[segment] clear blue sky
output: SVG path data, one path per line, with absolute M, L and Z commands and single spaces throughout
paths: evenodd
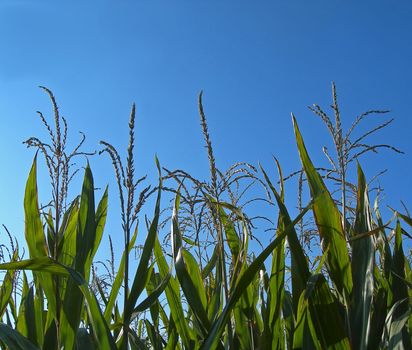
M 139 174 L 155 174 L 153 155 L 157 153 L 163 166 L 185 169 L 200 177 L 207 177 L 208 166 L 198 121 L 197 94 L 204 89 L 204 103 L 218 166 L 224 169 L 236 161 L 260 162 L 273 173 L 271 155 L 278 156 L 285 173 L 296 170 L 299 165 L 291 124 L 290 111 L 296 115 L 309 150 L 316 164 L 326 165 L 320 147 L 330 141 L 326 129 L 306 106 L 316 103 L 327 108 L 331 101 L 330 85 L 332 80 L 336 81 L 345 127 L 359 113 L 372 108 L 390 109 L 395 121 L 392 127 L 372 138 L 378 143 L 390 143 L 406 152 L 403 157 L 384 150 L 366 162 L 365 171 L 370 178 L 379 170 L 389 168 L 381 182 L 386 191 L 386 204 L 400 209 L 399 199 L 403 199 L 412 210 L 411 142 L 412 60 L 412 4 L 409 0 L 387 1 L 263 1 L 188 1 L 127 0 L 123 1 L 45 1 L 3 0 L 0 5 L 0 156 L 2 167 L 0 175 L 0 223 L 6 224 L 20 238 L 23 231 L 23 198 L 24 186 L 34 153 L 20 143 L 31 135 L 47 137 L 35 112 L 41 109 L 52 121 L 49 99 L 37 86 L 46 85 L 55 93 L 61 112 L 69 121 L 72 141 L 76 140 L 79 129 L 88 136 L 85 150 L 98 149 L 98 141 L 104 139 L 123 149 L 127 146 L 127 124 L 131 103 L 137 102 L 136 135 L 136 169 Z M 95 157 L 90 159 L 98 187 L 112 182 L 112 168 L 108 158 Z M 41 196 L 48 198 L 47 180 L 40 183 Z M 121 226 L 114 216 L 109 225 L 111 232 Z M 118 197 L 112 184 L 112 203 Z

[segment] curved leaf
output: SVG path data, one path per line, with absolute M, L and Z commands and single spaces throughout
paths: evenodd
M 323 251 L 329 246 L 329 252 L 327 261 L 327 265 L 331 279 L 336 286 L 338 291 L 344 295 L 348 301 L 352 291 L 352 274 L 348 250 L 346 244 L 346 238 L 342 227 L 341 216 L 334 202 L 321 177 L 316 171 L 308 154 L 295 118 L 292 114 L 296 140 L 302 164 L 304 168 L 310 189 L 312 197 L 316 197 L 313 207 L 314 216 L 321 240 Z

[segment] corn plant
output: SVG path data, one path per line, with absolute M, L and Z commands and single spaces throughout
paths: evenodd
M 52 200 L 49 206 L 41 207 L 38 200 L 36 155 L 27 181 L 24 201 L 25 215 L 25 237 L 29 252 L 29 259 L 21 259 L 18 246 L 13 243 L 8 262 L 1 262 L 0 269 L 6 271 L 0 289 L 0 345 L 6 349 L 306 349 L 411 349 L 411 331 L 410 300 L 412 277 L 410 264 L 404 253 L 403 236 L 411 236 L 403 225 L 412 226 L 411 215 L 396 213 L 387 223 L 382 220 L 377 202 L 371 206 L 367 181 L 359 162 L 357 166 L 356 205 L 352 216 L 345 217 L 345 207 L 336 202 L 307 151 L 295 117 L 292 121 L 299 155 L 310 194 L 310 201 L 293 218 L 285 204 L 287 194 L 280 164 L 276 160 L 279 176 L 279 188 L 263 168 L 257 169 L 247 163 L 239 163 L 222 173 L 217 167 L 200 94 L 199 111 L 210 167 L 210 181 L 199 181 L 183 170 L 169 171 L 163 177 L 158 160 L 159 182 L 155 188 L 146 187 L 136 196 L 137 188 L 144 179 L 134 179 L 134 142 L 135 106 L 132 107 L 129 124 L 129 143 L 125 168 L 117 150 L 107 142 L 102 143 L 114 166 L 120 200 L 121 221 L 124 246 L 117 272 L 112 262 L 110 273 L 113 279 L 109 289 L 103 285 L 103 277 L 95 273 L 91 281 L 94 257 L 102 239 L 107 212 L 108 194 L 107 188 L 96 207 L 92 171 L 86 164 L 81 194 L 67 205 L 70 158 L 83 153 L 77 148 L 71 153 L 65 154 L 67 124 L 60 116 L 53 94 L 46 89 L 54 107 L 56 130 L 52 129 L 40 113 L 52 141 L 49 145 L 35 138 L 29 139 L 28 144 L 37 147 L 44 156 L 52 181 Z M 262 184 L 266 202 L 274 202 L 279 210 L 274 220 L 268 218 L 275 228 L 273 239 L 258 253 L 249 248 L 250 240 L 258 238 L 259 230 L 248 213 L 248 205 L 259 199 L 256 193 L 248 200 L 245 195 L 256 184 Z M 138 215 L 143 204 L 151 193 L 157 194 L 153 218 L 147 221 L 147 234 L 136 270 L 130 268 L 130 252 L 135 246 L 139 224 Z M 310 263 L 296 228 L 310 211 L 314 218 L 315 230 L 321 249 L 320 256 Z M 161 196 L 166 190 L 174 193 L 170 226 L 162 245 Z M 23 271 L 19 289 L 20 298 L 16 298 L 16 271 Z M 177 188 L 164 186 L 163 181 L 176 179 Z
M 91 324 L 95 324 L 95 337 L 99 344 L 106 344 L 110 341 L 104 336 L 97 338 L 98 332 L 109 330 L 103 326 L 96 301 L 88 287 L 91 265 L 98 248 L 103 233 L 107 212 L 107 188 L 96 209 L 95 204 L 93 178 L 88 164 L 85 170 L 82 193 L 67 206 L 67 197 L 69 184 L 77 171 L 70 172 L 73 158 L 82 155 L 86 156 L 93 154 L 79 151 L 85 139 L 83 134 L 80 142 L 71 153 L 66 153 L 67 133 L 68 129 L 66 119 L 60 115 L 55 98 L 49 89 L 42 87 L 50 97 L 54 112 L 55 130 L 50 126 L 41 112 L 38 113 L 50 136 L 50 143 L 43 142 L 38 138 L 32 137 L 25 141 L 28 147 L 35 147 L 43 154 L 50 178 L 52 190 L 52 198 L 49 204 L 43 207 L 39 207 L 37 184 L 37 153 L 26 184 L 24 203 L 25 217 L 25 237 L 29 252 L 29 259 L 10 262 L 2 265 L 4 269 L 13 271 L 17 269 L 34 271 L 31 283 L 24 272 L 24 276 L 19 310 L 10 299 L 8 305 L 14 320 L 8 320 L 8 338 L 2 342 L 12 348 L 28 348 L 27 341 L 19 338 L 26 337 L 31 343 L 31 348 L 73 348 L 82 338 L 92 338 L 87 329 Z M 19 344 L 21 339 L 21 345 L 10 345 L 15 341 Z M 18 340 L 9 337 L 14 334 Z M 14 324 L 15 330 L 10 328 Z
M 129 288 L 129 257 L 130 251 L 134 246 L 138 230 L 138 214 L 143 204 L 153 191 L 150 191 L 150 186 L 143 189 L 135 202 L 135 193 L 138 186 L 146 177 L 135 180 L 134 171 L 134 156 L 133 151 L 134 145 L 135 106 L 133 104 L 129 124 L 129 143 L 127 153 L 127 164 L 125 169 L 117 150 L 109 142 L 101 141 L 104 148 L 101 152 L 108 152 L 114 167 L 120 200 L 122 226 L 124 238 L 124 249 L 121 264 L 108 298 L 104 314 L 107 322 L 110 323 L 112 319 L 122 329 L 114 328 L 118 339 L 116 343 L 119 349 L 126 349 L 130 346 L 144 346 L 141 338 L 131 326 L 133 320 L 137 317 L 138 313 L 144 311 L 152 302 L 155 297 L 159 296 L 170 278 L 170 274 L 166 274 L 161 282 L 154 288 L 150 292 L 146 299 L 136 305 L 138 299 L 148 284 L 153 273 L 153 265 L 150 261 L 153 253 L 157 235 L 160 212 L 160 202 L 162 185 L 159 161 L 156 157 L 156 164 L 159 171 L 159 184 L 157 188 L 157 197 L 154 216 L 149 229 L 131 288 Z M 124 282 L 123 305 L 123 314 L 119 315 L 117 300 L 122 282 Z

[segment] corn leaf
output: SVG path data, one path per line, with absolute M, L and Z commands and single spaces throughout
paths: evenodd
M 70 277 L 70 279 L 81 291 L 86 301 L 86 308 L 89 319 L 93 329 L 93 336 L 101 349 L 116 349 L 115 343 L 112 337 L 108 326 L 104 319 L 103 315 L 100 309 L 99 304 L 94 294 L 91 292 L 87 283 L 79 273 L 71 268 L 63 265 L 46 256 L 34 259 L 24 260 L 16 262 L 6 263 L 0 264 L 0 270 L 23 270 L 40 271 L 55 274 L 66 277 Z
M 316 274 L 311 277 L 308 282 L 308 287 L 305 293 L 305 298 L 308 299 L 310 314 L 313 321 L 317 337 L 323 349 L 341 349 L 343 350 L 350 349 L 350 342 L 345 330 L 343 318 L 342 320 L 339 304 L 336 298 L 332 293 L 328 284 L 324 276 L 320 274 Z
M 182 288 L 184 294 L 201 328 L 201 332 L 204 336 L 210 327 L 210 324 L 206 310 L 207 304 L 206 299 L 206 295 L 200 270 L 196 261 L 189 251 L 185 250 L 182 246 L 182 236 L 180 232 L 178 221 L 178 214 L 180 198 L 179 190 L 176 196 L 172 218 L 172 228 L 171 232 L 172 238 L 172 247 L 174 254 L 176 274 Z
M 183 309 L 180 296 L 179 283 L 175 278 L 171 277 L 165 291 L 166 296 L 172 317 L 177 330 L 178 334 L 181 338 L 185 348 L 190 349 L 194 346 L 195 342 L 193 332 L 190 328 L 188 323 L 186 320 Z M 168 266 L 158 239 L 156 239 L 155 247 L 154 251 L 161 278 L 165 278 L 169 272 L 169 268 Z
M 41 350 L 33 344 L 26 338 L 17 331 L 12 328 L 6 324 L 0 323 L 0 340 L 8 349 L 15 350 Z
M 90 256 L 94 248 L 96 236 L 95 208 L 93 176 L 89 164 L 87 164 L 84 175 L 79 211 L 77 216 L 76 241 L 76 248 L 74 262 L 74 268 L 82 277 L 85 281 L 89 281 L 91 263 Z M 61 342 L 64 347 L 70 349 L 74 346 L 77 332 L 80 324 L 84 301 L 84 296 L 73 279 L 68 279 L 64 293 L 62 311 L 60 317 L 60 324 L 63 331 L 61 334 Z
M 330 276 L 338 291 L 348 300 L 352 291 L 352 275 L 349 255 L 346 244 L 346 238 L 342 227 L 341 216 L 335 204 L 322 179 L 316 171 L 308 154 L 296 121 L 295 117 L 292 115 L 297 144 L 302 164 L 304 168 L 309 185 L 312 197 L 316 197 L 313 207 L 314 216 L 318 228 L 323 250 L 329 247 L 329 252 L 327 261 L 327 265 Z
M 132 313 L 131 320 L 133 320 L 136 316 L 137 318 L 137 314 L 145 310 L 155 303 L 158 299 L 165 289 L 170 279 L 171 275 L 172 274 L 168 273 L 161 283 L 141 302 L 135 308 Z
M 149 265 L 151 257 L 153 253 L 155 243 L 157 235 L 160 212 L 160 204 L 162 184 L 160 173 L 160 167 L 156 157 L 156 163 L 159 170 L 159 183 L 155 209 L 154 217 L 150 226 L 148 234 L 145 241 L 141 257 L 135 274 L 133 283 L 129 295 L 128 295 L 124 313 L 124 322 L 128 325 L 138 298 L 145 288 L 147 283 L 150 278 L 149 271 Z
M 126 252 L 123 252 L 117 273 L 114 281 L 111 287 L 110 293 L 109 295 L 108 302 L 105 309 L 104 316 L 107 323 L 109 323 L 112 316 L 113 310 L 116 303 L 117 298 L 124 279 L 124 274 L 125 264 Z M 137 226 L 130 241 L 128 254 L 134 246 L 137 236 L 138 231 Z
M 368 344 L 371 316 L 371 310 L 374 287 L 374 277 L 373 275 L 375 258 L 373 240 L 373 236 L 367 236 L 352 241 L 352 268 L 353 284 L 352 307 L 350 311 L 351 321 L 352 343 L 355 348 L 360 350 L 368 348 Z M 370 209 L 368 194 L 368 189 L 363 171 L 358 162 L 358 186 L 356 216 L 353 237 L 372 230 L 372 219 Z
M 39 210 L 37 184 L 37 166 L 36 164 L 37 158 L 36 154 L 26 184 L 24 200 L 25 224 L 25 237 L 29 251 L 30 258 L 44 257 L 48 255 L 48 251 Z M 40 271 L 37 275 L 48 300 L 48 307 L 52 318 L 56 312 L 56 298 L 54 284 L 50 275 L 44 274 Z
M 97 207 L 95 215 L 95 230 L 94 241 L 91 247 L 89 256 L 87 264 L 90 266 L 97 251 L 100 245 L 105 225 L 107 216 L 108 202 L 108 187 L 106 186 L 105 190 L 101 199 Z
M 256 258 L 239 278 L 236 285 L 233 290 L 231 295 L 220 316 L 212 325 L 211 329 L 208 336 L 202 344 L 200 349 L 206 350 L 207 349 L 216 349 L 220 343 L 220 338 L 226 326 L 234 307 L 250 283 L 252 283 L 261 266 L 269 255 L 270 255 L 277 246 L 283 242 L 283 240 L 296 223 L 300 221 L 305 214 L 310 209 L 311 205 L 304 209 L 292 223 L 286 227 L 284 231 L 277 236 L 274 241 L 269 244 Z
M 310 273 L 308 263 L 296 232 L 293 225 L 288 232 L 287 238 L 291 253 L 291 268 L 293 272 L 292 275 L 292 296 L 295 316 L 297 314 L 298 306 L 300 297 L 306 287 L 307 282 L 310 276 Z M 263 168 L 261 166 L 261 170 L 269 187 L 274 195 L 279 209 L 279 214 L 284 226 L 291 226 L 291 221 L 290 216 L 281 196 L 271 182 Z
M 13 290 L 14 276 L 14 272 L 12 271 L 8 271 L 4 277 L 0 289 L 0 318 L 1 320 L 3 316 L 10 301 L 12 294 Z
M 34 298 L 34 289 L 32 285 L 29 289 L 26 275 L 24 273 L 23 284 L 22 299 L 21 301 L 18 320 L 16 327 L 19 332 L 24 336 L 30 340 L 35 346 L 40 346 L 40 343 L 37 339 L 38 331 L 37 327 L 42 327 L 42 325 L 37 324 L 36 319 L 35 313 Z
M 222 221 L 223 226 L 229 248 L 232 256 L 232 260 L 236 263 L 241 247 L 241 245 L 240 240 L 237 234 L 234 226 L 233 223 L 227 215 L 224 210 L 220 205 L 218 205 L 218 209 L 219 215 Z

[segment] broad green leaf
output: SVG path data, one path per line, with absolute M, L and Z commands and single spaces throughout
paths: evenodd
M 162 187 L 162 178 L 160 170 L 160 165 L 156 156 L 155 160 L 159 175 L 159 184 L 157 194 L 154 217 L 150 225 L 148 234 L 147 234 L 138 266 L 136 271 L 131 289 L 125 291 L 126 295 L 123 317 L 123 322 L 125 326 L 129 328 L 130 320 L 138 298 L 145 288 L 150 279 L 153 269 L 153 263 L 149 268 L 150 261 L 152 256 L 157 234 L 160 212 L 160 202 Z M 120 348 L 122 349 L 127 347 L 128 339 L 124 336 L 120 342 Z
M 174 321 L 171 319 L 167 327 L 168 340 L 166 345 L 165 350 L 173 350 L 180 349 L 180 347 L 178 341 L 178 336 Z
M 305 293 L 305 298 L 308 299 L 310 313 L 316 332 L 317 338 L 321 344 L 323 349 L 341 349 L 343 350 L 350 349 L 350 342 L 345 330 L 344 321 L 341 316 L 339 303 L 335 296 L 333 295 L 327 282 L 322 274 L 312 275 L 308 282 L 308 287 Z
M 265 324 L 265 331 L 270 341 L 271 348 L 282 349 L 285 347 L 285 338 L 283 329 L 283 321 L 281 316 L 284 294 L 285 264 L 285 256 L 284 241 L 273 251 L 271 273 L 269 280 L 268 301 L 268 315 L 267 324 Z M 280 196 L 272 184 L 262 167 L 261 170 L 265 178 L 277 201 L 283 207 L 279 210 L 279 214 L 276 233 L 277 235 L 284 231 L 285 225 L 290 223 L 290 218 L 283 204 L 284 198 L 284 190 L 282 174 L 280 166 L 277 160 L 276 161 L 281 180 L 281 191 Z M 291 249 L 292 253 L 292 271 L 296 264 L 296 256 L 295 249 Z M 294 287 L 296 291 L 296 277 L 292 276 Z M 297 237 L 295 237 L 295 242 L 298 242 Z M 299 290 L 295 292 L 299 295 Z
M 74 268 L 83 278 L 87 282 L 89 281 L 91 264 L 90 257 L 94 248 L 96 237 L 95 205 L 93 176 L 88 163 L 85 170 L 80 201 L 80 205 L 77 218 L 76 239 L 76 248 L 74 262 Z M 61 334 L 61 343 L 63 347 L 70 349 L 74 346 L 76 337 L 77 330 L 80 324 L 84 301 L 84 297 L 77 284 L 70 278 L 67 282 L 63 299 L 63 305 L 60 320 L 61 329 L 64 330 Z
M 392 285 L 391 287 L 393 295 L 393 305 L 397 302 L 408 298 L 408 288 L 406 283 L 405 268 L 405 258 L 403 250 L 402 236 L 402 232 L 400 223 L 398 220 L 395 231 L 395 241 L 393 257 L 392 272 Z M 394 317 L 396 318 L 403 314 L 407 311 L 408 307 L 408 303 L 403 303 L 395 310 Z
M 307 282 L 310 276 L 310 273 L 308 263 L 296 232 L 293 226 L 289 230 L 287 237 L 291 253 L 291 268 L 293 272 L 292 275 L 292 295 L 295 315 L 297 315 L 297 311 L 300 297 L 306 287 Z M 266 173 L 261 166 L 261 170 L 269 187 L 274 195 L 279 209 L 279 215 L 283 222 L 283 226 L 290 226 L 291 222 L 290 216 L 281 196 L 274 187 Z
M 146 320 L 145 321 L 146 329 L 150 340 L 151 342 L 151 347 L 155 350 L 162 350 L 165 343 L 157 329 L 156 329 L 150 321 Z
M 3 279 L 0 289 L 0 318 L 1 320 L 3 316 L 10 301 L 12 294 L 13 290 L 14 276 L 14 272 L 12 271 L 7 271 L 7 272 Z
M 310 159 L 294 116 L 292 116 L 297 144 L 302 164 L 304 168 L 310 189 L 312 197 L 316 197 L 313 207 L 314 216 L 324 251 L 329 246 L 329 252 L 327 261 L 327 265 L 330 276 L 338 291 L 348 300 L 352 290 L 352 274 L 348 250 L 346 244 L 346 238 L 342 227 L 341 216 L 333 200 L 322 179 L 315 169 Z
M 196 261 L 189 251 L 185 250 L 182 246 L 182 236 L 179 229 L 178 218 L 180 195 L 178 191 L 175 201 L 172 218 L 172 228 L 171 232 L 172 238 L 172 248 L 174 253 L 176 273 L 184 294 L 201 328 L 203 335 L 207 334 L 210 327 L 210 322 L 206 310 L 206 295 L 200 270 Z
M 209 280 L 210 282 L 206 289 L 208 318 L 211 322 L 215 322 L 221 312 L 222 306 L 222 301 L 221 303 L 223 293 L 222 270 L 220 266 L 221 262 L 220 259 L 217 259 L 216 273 L 215 276 L 211 276 Z M 217 247 L 214 249 L 217 250 Z
M 31 343 L 28 339 L 23 336 L 17 331 L 12 328 L 6 324 L 0 323 L 0 341 L 6 345 L 8 349 L 13 350 L 41 350 Z
M 109 298 L 106 307 L 104 314 L 105 319 L 108 324 L 112 316 L 114 306 L 118 297 L 120 288 L 121 288 L 124 278 L 125 260 L 126 256 L 126 252 L 123 252 L 118 271 L 116 275 L 115 279 L 111 287 Z M 129 248 L 129 253 L 134 246 L 137 236 L 138 231 L 136 226 L 135 231 L 132 236 L 130 241 Z
M 140 337 L 133 329 L 130 329 L 129 332 L 130 332 L 129 336 L 129 344 L 131 348 L 129 349 L 134 350 L 146 350 L 148 349 L 146 344 Z M 140 324 L 143 324 L 143 322 L 140 322 Z
M 94 350 L 96 349 L 93 337 L 87 330 L 87 329 L 82 327 L 78 329 L 76 336 L 76 350 Z
M 283 232 L 277 235 L 276 239 L 269 244 L 256 258 L 239 278 L 237 283 L 233 290 L 231 295 L 220 316 L 212 325 L 211 329 L 207 338 L 202 344 L 201 349 L 206 350 L 216 349 L 219 345 L 221 336 L 226 326 L 235 305 L 249 285 L 254 280 L 255 276 L 259 271 L 266 258 L 270 255 L 277 246 L 283 242 L 283 240 L 296 223 L 300 221 L 312 205 L 310 205 L 304 209 L 292 223 L 288 225 Z
M 116 345 L 113 339 L 108 326 L 104 318 L 98 302 L 94 294 L 90 290 L 87 284 L 83 282 L 79 287 L 82 292 L 86 302 L 86 308 L 87 312 L 93 331 L 93 335 L 97 344 L 99 349 L 117 350 Z
M 217 244 L 213 251 L 213 253 L 211 257 L 207 262 L 206 266 L 203 268 L 202 273 L 202 278 L 205 279 L 212 271 L 216 265 L 216 263 L 218 259 L 218 247 Z
M 179 284 L 175 278 L 171 277 L 167 286 L 166 287 L 165 292 L 171 314 L 178 333 L 181 338 L 185 348 L 190 349 L 195 345 L 194 337 L 190 328 L 185 318 L 182 304 L 180 296 Z M 158 239 L 156 237 L 155 249 L 154 249 L 156 260 L 161 278 L 165 278 L 169 272 L 169 268 L 168 266 Z
M 251 306 L 252 302 L 252 282 L 247 288 L 236 304 L 233 309 L 233 313 L 235 322 L 235 334 L 239 343 L 239 347 L 242 349 L 253 349 L 253 331 L 251 321 L 255 318 L 254 312 L 254 308 L 255 307 Z M 255 278 L 258 276 L 256 273 Z
M 76 248 L 75 269 L 83 275 L 86 281 L 89 281 L 91 262 L 90 257 L 97 248 L 95 247 L 97 226 L 96 221 L 93 176 L 89 165 L 88 163 L 85 171 L 80 202 L 80 204 L 76 237 Z M 106 197 L 103 197 L 103 207 L 107 209 L 107 192 L 105 192 Z M 106 213 L 106 209 L 102 209 L 103 212 Z
M 112 337 L 108 326 L 104 319 L 103 315 L 100 309 L 99 304 L 94 294 L 91 292 L 87 283 L 79 273 L 71 268 L 63 265 L 46 256 L 38 258 L 8 263 L 0 264 L 0 270 L 22 270 L 41 271 L 67 277 L 81 290 L 86 302 L 86 308 L 89 319 L 93 329 L 93 335 L 100 349 L 116 349 L 115 343 Z
M 387 314 L 387 289 L 381 285 L 375 289 L 376 295 L 373 300 L 373 308 L 372 312 L 370 325 L 371 327 L 369 333 L 368 345 L 370 349 L 378 349 L 381 339 L 385 325 L 385 321 Z
M 371 316 L 371 310 L 374 286 L 374 279 L 373 275 L 375 260 L 373 237 L 367 236 L 352 241 L 352 272 L 353 282 L 352 307 L 350 311 L 351 322 L 352 344 L 354 348 L 362 350 L 368 348 L 368 344 Z M 358 162 L 358 180 L 357 201 L 356 216 L 353 235 L 351 236 L 355 238 L 363 233 L 373 230 L 368 194 L 368 189 L 363 171 Z
M 37 168 L 36 166 L 37 154 L 33 162 L 26 185 L 24 201 L 25 217 L 25 236 L 31 258 L 48 255 L 47 245 L 44 236 L 43 225 L 40 217 L 38 201 L 37 180 Z
M 293 345 L 293 337 L 295 324 L 294 323 L 294 317 L 292 297 L 290 292 L 289 291 L 285 291 L 283 302 L 282 310 L 283 316 L 283 320 L 285 332 L 285 343 L 287 349 L 292 349 Z
M 156 302 L 165 289 L 170 279 L 171 275 L 172 274 L 168 273 L 161 283 L 141 302 L 135 308 L 132 313 L 131 320 L 132 320 L 136 317 L 138 313 L 143 311 L 150 307 L 152 304 Z
M 149 268 L 150 260 L 153 254 L 153 252 L 157 235 L 160 212 L 160 205 L 162 185 L 161 177 L 159 172 L 159 183 L 154 216 L 148 232 L 138 266 L 135 274 L 134 279 L 129 295 L 128 295 L 124 313 L 124 320 L 125 324 L 129 324 L 132 313 L 138 298 L 145 288 L 147 283 L 150 278 L 149 272 L 151 271 Z
M 399 213 L 396 214 L 405 221 L 408 225 L 412 227 L 412 218 L 409 217 L 409 216 Z
M 227 215 L 222 207 L 218 205 L 218 209 L 219 215 L 222 221 L 223 226 L 226 236 L 227 242 L 229 246 L 233 261 L 236 262 L 241 248 L 241 245 L 240 240 L 237 234 L 233 223 Z
M 409 336 L 406 331 L 406 326 L 411 313 L 411 312 L 408 308 L 404 313 L 400 315 L 395 319 L 391 320 L 389 332 L 389 340 L 388 349 L 410 349 L 410 341 Z
M 37 328 L 39 325 L 42 329 L 42 325 L 40 325 L 36 322 L 36 318 L 34 300 L 34 289 L 32 285 L 29 289 L 26 275 L 24 272 L 23 277 L 23 287 L 18 320 L 16 327 L 18 331 L 35 345 L 40 346 L 41 345 L 37 338 L 39 331 Z
M 293 349 L 318 350 L 322 349 L 321 345 L 317 337 L 314 325 L 312 320 L 308 303 L 304 293 L 302 293 L 299 300 L 297 318 L 296 325 L 293 336 Z
M 69 208 L 64 215 L 64 219 L 60 228 L 60 235 L 61 237 L 59 243 L 59 262 L 67 266 L 73 266 L 73 262 L 76 254 L 76 231 L 78 219 L 79 205 L 78 198 L 71 203 Z
M 408 306 L 408 299 L 399 300 L 394 303 L 388 312 L 385 321 L 385 326 L 384 331 L 381 335 L 381 339 L 380 348 L 391 349 L 410 349 L 410 339 L 405 339 L 406 333 L 406 326 L 407 322 L 410 315 L 410 309 L 407 308 L 403 315 L 398 313 L 399 308 L 404 309 L 404 305 Z
M 0 264 L 0 270 L 29 270 L 37 272 L 42 272 L 50 274 L 54 274 L 67 277 L 69 276 L 78 284 L 83 283 L 83 279 L 81 275 L 77 272 L 72 269 L 69 269 L 60 263 L 57 262 L 49 257 L 45 256 L 41 257 Z
M 395 240 L 392 264 L 391 278 L 392 282 L 391 289 L 393 297 L 392 302 L 395 306 L 397 302 L 401 302 L 395 309 L 393 313 L 393 322 L 397 321 L 401 322 L 396 327 L 396 333 L 402 335 L 402 343 L 405 348 L 412 348 L 411 339 L 406 326 L 402 329 L 398 330 L 401 324 L 404 325 L 403 320 L 410 310 L 409 309 L 409 303 L 401 301 L 409 299 L 408 288 L 408 284 L 405 273 L 405 263 L 406 259 L 403 251 L 402 234 L 402 230 L 400 222 L 398 220 L 395 231 Z
M 108 187 L 106 186 L 105 190 L 101 199 L 97 207 L 95 215 L 95 240 L 92 246 L 90 255 L 89 256 L 89 264 L 91 264 L 96 253 L 100 245 L 106 221 L 107 216 L 108 204 Z
M 25 237 L 29 251 L 30 258 L 46 257 L 48 255 L 48 251 L 39 210 L 37 184 L 37 165 L 36 167 L 37 154 L 33 161 L 32 167 L 30 171 L 26 185 L 24 201 L 25 223 Z M 40 271 L 37 275 L 48 300 L 48 309 L 52 316 L 54 316 L 56 312 L 56 297 L 54 284 L 51 276 Z
M 44 294 L 40 285 L 35 285 L 34 305 L 35 325 L 37 333 L 36 335 L 37 343 L 42 348 L 44 344 L 44 333 L 46 317 L 45 313 L 44 302 Z
M 206 294 L 201 276 L 200 270 L 195 259 L 188 251 L 183 248 L 180 248 L 175 262 L 176 273 L 185 296 L 194 314 L 205 332 L 210 328 L 210 322 L 206 311 L 207 305 Z
M 337 300 L 333 295 L 327 282 L 323 275 L 317 274 L 311 276 L 308 281 L 306 289 L 300 300 L 296 328 L 294 334 L 294 339 L 293 348 L 314 349 L 340 349 L 345 350 L 351 348 L 349 339 L 346 334 L 343 320 L 340 314 L 339 305 Z

